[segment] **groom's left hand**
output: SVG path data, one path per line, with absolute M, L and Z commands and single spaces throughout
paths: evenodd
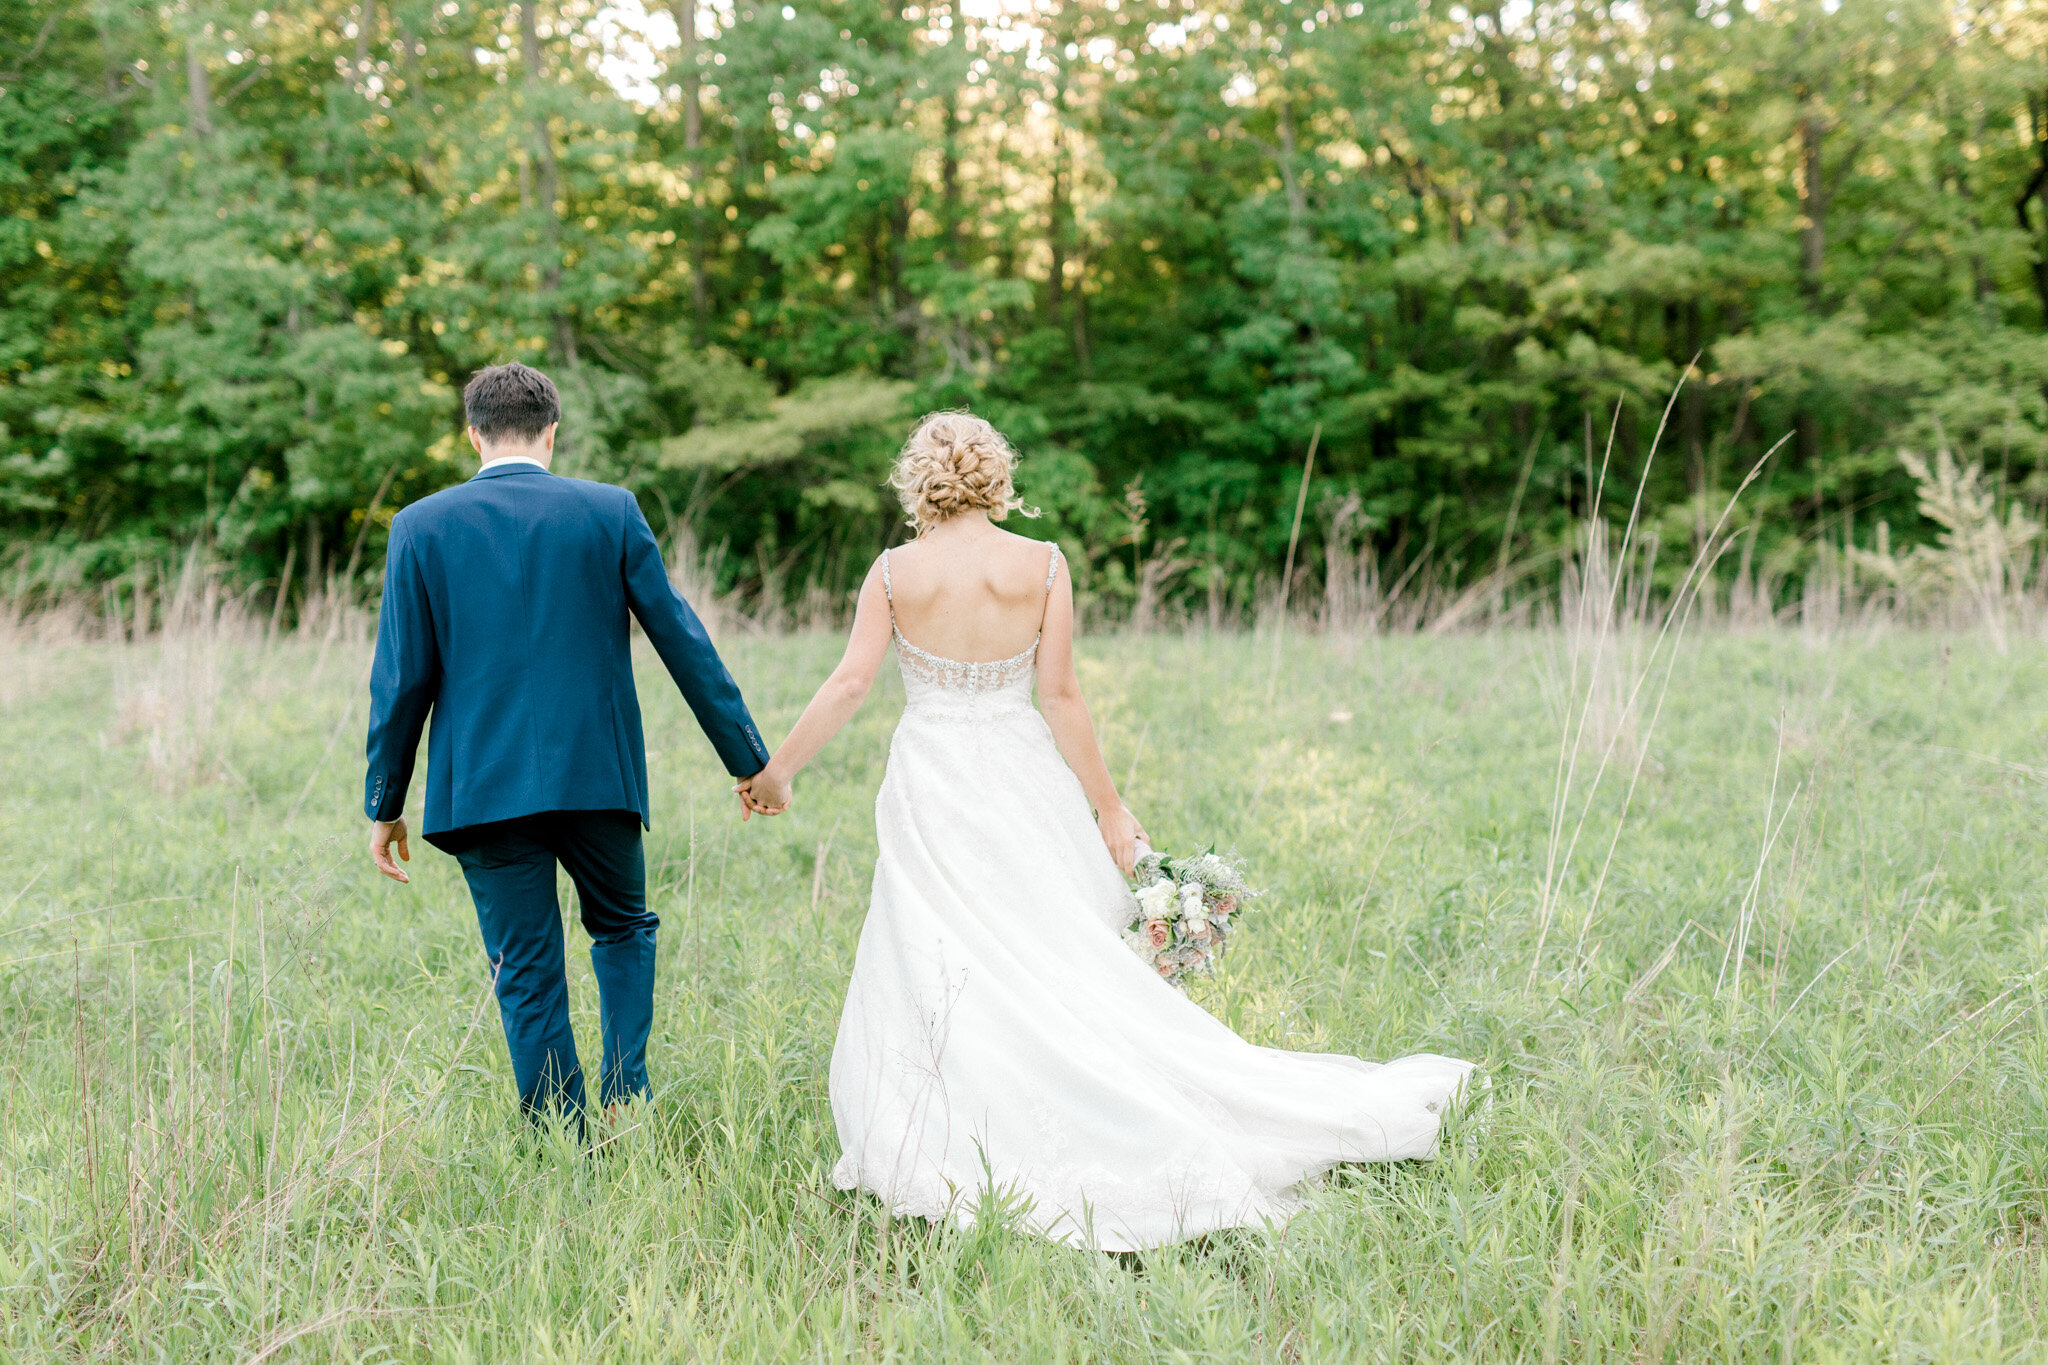
M 740 781 L 732 788 L 741 800 L 743 822 L 753 814 L 772 816 L 786 812 L 792 796 L 786 783 L 777 786 L 765 770 Z

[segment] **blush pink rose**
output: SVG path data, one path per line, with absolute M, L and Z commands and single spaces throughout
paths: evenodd
M 1163 919 L 1152 919 L 1145 923 L 1143 931 L 1146 942 L 1155 949 L 1163 949 L 1172 942 L 1172 931 L 1170 923 Z

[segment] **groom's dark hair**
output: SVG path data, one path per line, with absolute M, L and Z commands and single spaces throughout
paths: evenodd
M 518 361 L 484 368 L 476 373 L 465 387 L 463 398 L 467 423 L 489 440 L 509 436 L 531 440 L 560 420 L 560 400 L 555 386 L 545 374 Z

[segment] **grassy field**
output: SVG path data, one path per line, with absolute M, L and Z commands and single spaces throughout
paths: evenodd
M 874 850 L 871 805 L 901 695 L 890 685 L 808 776 L 790 817 L 744 825 L 673 690 L 643 670 L 657 808 L 649 855 L 664 956 L 651 1061 L 659 1100 L 599 1158 L 522 1144 L 472 912 L 453 861 L 420 849 L 410 889 L 372 878 L 358 812 L 365 645 L 349 634 L 277 644 L 0 642 L 0 1351 L 16 1359 L 273 1360 L 2027 1360 L 2048 1352 L 2048 846 L 2048 646 L 1909 634 L 1712 636 L 1683 647 L 1660 717 L 1614 720 L 1628 681 L 1549 633 L 1290 643 L 1269 702 L 1270 641 L 1242 636 L 1091 639 L 1082 664 L 1112 767 L 1162 846 L 1234 848 L 1273 890 L 1200 998 L 1257 1042 L 1383 1056 L 1428 1049 L 1477 1059 L 1491 1083 L 1433 1163 L 1341 1174 L 1295 1223 L 1124 1260 L 1048 1246 L 991 1225 L 967 1233 L 889 1221 L 824 1178 L 836 1153 L 823 1082 Z M 727 650 L 768 734 L 779 736 L 837 652 L 834 640 L 733 640 Z M 595 1040 L 595 1002 L 579 929 L 571 929 L 578 1029 Z M 1561 737 L 1585 716 L 1585 739 L 1559 801 Z

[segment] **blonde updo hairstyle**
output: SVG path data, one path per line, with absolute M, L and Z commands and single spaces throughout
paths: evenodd
M 1017 455 L 1005 437 L 987 421 L 963 410 L 933 412 L 921 420 L 902 446 L 889 479 L 910 522 L 920 535 L 954 516 L 973 509 L 985 510 L 991 520 L 1002 521 L 1013 509 L 1030 518 L 1040 514 L 1015 495 L 1012 470 Z

